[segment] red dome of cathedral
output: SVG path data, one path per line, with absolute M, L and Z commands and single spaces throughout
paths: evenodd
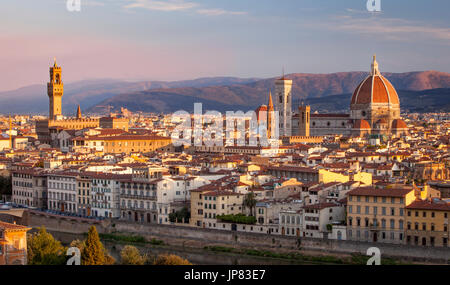
M 369 122 L 363 119 L 359 119 L 357 120 L 356 120 L 353 126 L 354 129 L 371 129 Z
M 362 81 L 355 90 L 352 96 L 351 104 L 359 104 L 382 103 L 399 104 L 399 100 L 397 92 L 393 86 L 385 77 L 381 75 L 378 69 L 378 65 L 375 55 L 373 60 L 371 74 Z
M 392 129 L 407 129 L 407 125 L 406 124 L 403 120 L 399 119 L 396 119 L 392 121 Z

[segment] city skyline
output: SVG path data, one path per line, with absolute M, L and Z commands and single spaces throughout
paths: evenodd
M 382 72 L 401 72 L 431 70 L 449 72 L 448 47 L 450 43 L 449 20 L 443 15 L 450 7 L 446 1 L 433 1 L 425 3 L 418 1 L 397 1 L 393 3 L 382 1 L 382 12 L 373 13 L 366 10 L 366 1 L 326 1 L 318 3 L 314 1 L 285 1 L 278 3 L 271 1 L 237 1 L 193 1 L 111 0 L 81 1 L 81 12 L 68 12 L 65 0 L 46 0 L 38 2 L 26 0 L 27 10 L 23 5 L 10 1 L 4 4 L 0 14 L 3 24 L 0 28 L 2 43 L 0 59 L 3 63 L 0 70 L 4 75 L 0 81 L 0 91 L 10 90 L 33 84 L 44 84 L 48 78 L 43 72 L 55 57 L 67 68 L 65 79 L 67 83 L 89 79 L 110 78 L 128 80 L 163 80 L 170 81 L 217 76 L 258 77 L 272 77 L 281 74 L 283 66 L 287 73 L 328 73 L 350 71 L 367 71 L 367 55 L 377 53 L 383 66 Z

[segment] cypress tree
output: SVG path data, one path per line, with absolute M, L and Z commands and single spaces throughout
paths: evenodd
M 100 241 L 98 233 L 95 226 L 91 226 L 88 232 L 88 234 L 81 256 L 81 265 L 105 265 L 105 251 L 103 246 Z

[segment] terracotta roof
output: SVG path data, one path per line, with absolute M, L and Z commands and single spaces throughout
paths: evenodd
M 438 201 L 433 201 L 425 200 L 427 201 L 420 200 L 416 200 L 406 207 L 408 209 L 414 209 L 431 210 L 446 211 L 450 211 L 450 204 L 440 200 Z
M 339 207 L 340 205 L 333 203 L 317 203 L 319 204 L 314 204 L 303 206 L 303 209 L 316 209 L 320 210 L 326 208 L 335 207 Z
M 25 226 L 14 224 L 4 222 L 0 221 L 0 230 L 5 231 L 27 231 L 32 229 L 30 228 Z
M 402 197 L 414 190 L 412 189 L 401 189 L 403 188 L 397 189 L 382 188 L 366 187 L 359 187 L 355 189 L 354 189 L 349 192 L 348 191 L 348 196 L 371 196 L 392 197 Z
M 316 169 L 306 167 L 294 166 L 271 166 L 267 167 L 267 170 L 275 170 L 282 171 L 299 172 L 318 173 L 318 170 Z
M 335 114 L 329 113 L 331 114 L 310 114 L 311 119 L 312 118 L 329 117 L 338 117 L 347 118 L 351 116 L 348 114 L 343 114 L 339 113 Z

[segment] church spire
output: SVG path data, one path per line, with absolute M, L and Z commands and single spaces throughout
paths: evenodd
M 268 111 L 273 111 L 274 109 L 272 98 L 270 89 L 269 92 L 269 98 L 268 107 Z
M 76 118 L 79 119 L 83 118 L 82 117 L 80 105 L 78 105 Z

